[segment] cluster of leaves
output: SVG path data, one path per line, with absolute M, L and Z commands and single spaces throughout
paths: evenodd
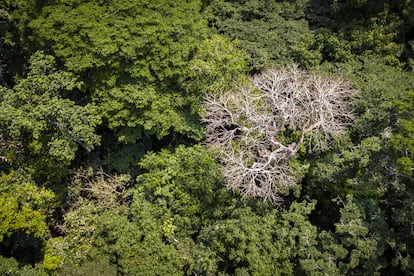
M 183 76 L 190 55 L 197 43 L 205 37 L 206 29 L 204 22 L 199 12 L 200 4 L 196 1 L 177 1 L 165 3 L 165 1 L 143 1 L 127 3 L 123 1 L 87 1 L 73 1 L 69 4 L 59 3 L 45 7 L 39 17 L 31 22 L 30 26 L 35 34 L 35 41 L 42 49 L 47 45 L 62 62 L 67 70 L 77 73 L 86 84 L 85 89 L 99 108 L 110 129 L 115 131 L 122 142 L 134 142 L 146 135 L 153 135 L 160 139 L 173 132 L 188 136 L 195 139 L 201 139 L 202 131 L 190 107 L 193 103 L 180 87 L 179 79 Z
M 231 1 L 215 0 L 210 2 L 205 12 L 210 28 L 214 31 L 232 39 L 238 39 L 242 48 L 246 50 L 250 56 L 250 63 L 251 69 L 255 72 L 274 66 L 292 62 L 292 56 L 290 52 L 291 45 L 295 45 L 300 42 L 302 37 L 311 32 L 309 28 L 307 20 L 305 20 L 305 3 L 308 1 L 262 1 L 256 0 L 250 1 Z
M 207 7 L 206 12 L 210 27 L 217 32 L 231 38 L 239 39 L 243 48 L 250 54 L 252 68 L 259 71 L 275 64 L 285 64 L 293 60 L 305 67 L 314 67 L 326 62 L 346 62 L 356 59 L 361 55 L 376 58 L 381 57 L 389 64 L 400 66 L 408 62 L 412 51 L 410 43 L 413 39 L 412 35 L 413 21 L 411 16 L 414 9 L 412 1 L 327 1 L 313 0 L 291 1 L 237 1 L 215 0 Z
M 76 153 L 80 147 L 88 151 L 92 150 L 95 145 L 99 144 L 99 137 L 95 132 L 95 126 L 100 123 L 100 118 L 91 106 L 80 106 L 63 96 L 80 85 L 71 73 L 56 71 L 53 57 L 45 55 L 41 52 L 37 52 L 30 58 L 30 67 L 26 78 L 22 79 L 11 89 L 1 87 L 0 118 L 0 139 L 2 147 L 0 153 L 7 167 L 16 168 L 22 167 L 33 172 L 34 176 L 42 178 L 52 182 L 54 177 L 62 177 L 60 170 L 65 169 L 75 157 Z
M 53 253 L 60 257 L 63 264 L 61 272 L 75 271 L 78 263 L 84 273 L 101 264 L 103 260 L 110 260 L 111 265 L 106 265 L 109 274 L 115 268 L 121 274 L 140 274 L 150 271 L 156 275 L 171 274 L 214 274 L 221 272 L 232 274 L 243 273 L 269 275 L 276 273 L 290 275 L 301 272 L 311 273 L 316 269 L 322 273 L 345 273 L 362 265 L 364 272 L 375 271 L 372 267 L 377 257 L 375 251 L 377 240 L 369 235 L 364 215 L 350 197 L 341 212 L 341 218 L 336 225 L 337 229 L 335 234 L 323 231 L 319 233 L 318 228 L 311 223 L 308 217 L 315 208 L 315 202 L 295 202 L 286 210 L 275 210 L 273 206 L 259 201 L 241 200 L 238 196 L 229 194 L 221 185 L 222 179 L 217 163 L 201 146 L 187 147 L 180 146 L 173 152 L 165 150 L 157 154 L 150 153 L 142 161 L 140 166 L 147 171 L 138 177 L 136 187 L 129 190 L 133 193 L 130 200 L 116 206 L 102 206 L 102 200 L 93 197 L 91 193 L 79 193 L 71 211 L 66 214 L 64 227 L 68 230 L 65 238 L 55 241 Z M 96 185 L 102 180 L 98 174 L 98 179 L 92 180 Z M 75 181 L 86 181 L 82 177 Z
M 413 76 L 411 72 L 405 72 L 395 68 L 370 61 L 353 65 L 348 74 L 354 78 L 354 82 L 361 91 L 362 95 L 358 105 L 360 118 L 353 133 L 353 142 L 343 140 L 333 151 L 316 162 L 311 170 L 308 192 L 318 194 L 322 208 L 328 211 L 332 204 L 323 199 L 333 198 L 337 195 L 351 194 L 368 216 L 369 226 L 372 232 L 380 237 L 377 250 L 382 251 L 384 255 L 389 254 L 388 260 L 381 260 L 385 267 L 396 266 L 408 271 L 412 271 L 412 216 L 412 195 L 410 191 L 413 186 L 413 158 L 411 145 L 413 136 L 411 125 L 413 120 L 411 108 L 402 103 L 410 103 L 412 99 Z M 327 225 L 332 222 L 325 221 L 322 223 Z

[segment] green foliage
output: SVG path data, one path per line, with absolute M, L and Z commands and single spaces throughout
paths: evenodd
M 413 269 L 408 264 L 414 251 L 408 249 L 414 242 L 412 234 L 412 193 L 408 192 L 412 185 L 412 165 L 411 144 L 412 138 L 411 123 L 413 119 L 411 109 L 413 79 L 412 73 L 403 71 L 381 64 L 379 59 L 376 63 L 366 60 L 362 63 L 353 63 L 351 67 L 344 66 L 342 70 L 351 77 L 362 95 L 357 104 L 360 120 L 355 124 L 351 137 L 353 141 L 345 140 L 339 141 L 333 151 L 313 163 L 305 190 L 306 194 L 313 194 L 316 198 L 320 198 L 320 212 L 333 214 L 335 209 L 328 200 L 339 196 L 344 198 L 348 195 L 353 195 L 352 206 L 358 206 L 359 214 L 354 216 L 363 218 L 365 222 L 362 228 L 375 235 L 376 243 L 375 249 L 376 255 L 375 259 L 367 259 L 360 263 L 354 263 L 366 271 L 375 271 L 379 268 L 385 271 L 392 271 L 393 266 L 407 273 Z M 360 243 L 363 248 L 356 250 L 355 255 L 368 255 L 371 245 Z M 321 223 L 326 227 L 331 227 L 333 223 L 332 218 Z M 343 245 L 347 243 L 346 239 L 342 241 Z
M 28 235 L 32 234 L 38 238 L 45 238 L 48 231 L 48 219 L 53 212 L 54 204 L 54 193 L 49 190 L 42 188 L 36 186 L 31 179 L 24 176 L 16 172 L 12 172 L 9 174 L 2 174 L 0 178 L 0 187 L 1 191 L 0 200 L 0 220 L 1 224 L 0 233 L 0 243 L 5 237 L 9 237 L 16 232 L 21 231 Z
M 187 235 L 195 233 L 212 218 L 222 216 L 225 210 L 220 208 L 230 203 L 232 199 L 228 194 L 221 186 L 223 179 L 218 165 L 213 159 L 206 149 L 200 146 L 188 147 L 180 146 L 173 152 L 164 149 L 158 154 L 151 153 L 147 154 L 139 164 L 147 172 L 140 175 L 137 180 L 143 193 L 149 201 L 156 205 L 170 210 L 175 225 L 180 231 L 176 234 Z
M 134 142 L 146 135 L 153 135 L 160 139 L 171 133 L 179 133 L 194 139 L 201 139 L 202 133 L 195 113 L 191 111 L 191 101 L 185 97 L 178 84 L 194 48 L 205 35 L 206 31 L 205 25 L 199 13 L 200 5 L 197 1 L 177 1 L 165 3 L 165 1 L 141 1 L 128 3 L 120 0 L 100 3 L 93 1 L 68 5 L 56 4 L 45 7 L 41 16 L 30 24 L 36 35 L 36 41 L 43 46 L 50 46 L 56 56 L 64 61 L 66 69 L 80 74 L 87 87 L 109 127 L 117 133 L 121 142 Z
M 17 275 L 19 272 L 19 265 L 17 261 L 13 258 L 5 258 L 2 256 L 0 256 L 0 273 L 3 275 Z
M 414 107 L 414 91 L 409 91 L 396 100 L 395 99 L 395 104 L 398 111 L 397 112 L 398 120 L 396 124 L 395 136 L 394 134 L 389 140 L 389 144 L 397 155 L 397 159 L 396 161 L 401 173 L 410 177 L 414 177 Z
M 365 58 L 364 62 L 352 64 L 352 70 L 348 73 L 353 75 L 355 85 L 361 90 L 361 99 L 357 108 L 361 111 L 360 122 L 357 126 L 359 133 L 364 133 L 365 136 L 378 135 L 388 127 L 394 128 L 398 120 L 396 110 L 396 101 L 406 96 L 405 95 L 411 88 L 413 84 L 412 74 L 389 66 L 384 66 L 379 58 L 374 61 Z
M 239 209 L 227 219 L 218 221 L 210 226 L 203 229 L 199 236 L 201 250 L 212 252 L 214 257 L 203 261 L 200 265 L 200 271 L 211 275 L 219 271 L 230 274 L 268 275 L 281 274 L 292 274 L 293 264 L 289 261 L 290 253 L 290 247 L 285 244 L 283 240 L 272 236 L 282 232 L 275 228 L 276 219 L 273 215 L 269 214 L 263 217 L 255 215 L 250 209 Z M 216 271 L 210 271 L 213 267 Z M 208 262 L 213 262 L 213 264 L 208 264 Z
M 369 235 L 369 225 L 364 219 L 364 213 L 359 206 L 352 201 L 352 196 L 348 196 L 348 201 L 340 211 L 341 215 L 339 222 L 335 224 L 336 229 L 336 233 L 339 237 L 341 241 L 341 245 L 348 248 L 349 255 L 344 258 L 348 263 L 340 263 L 339 266 L 343 270 L 345 266 L 348 271 L 358 268 L 358 273 L 364 272 L 365 273 L 373 273 L 378 272 L 381 267 L 381 263 L 377 261 L 376 257 L 381 256 L 382 252 L 378 250 L 378 242 L 377 238 Z
M 376 271 L 380 268 L 384 269 L 391 264 L 391 260 L 399 256 L 401 243 L 413 243 L 411 227 L 412 223 L 410 217 L 412 213 L 411 194 L 406 192 L 411 183 L 397 172 L 396 164 L 389 159 L 393 154 L 382 140 L 377 137 L 370 137 L 361 141 L 360 145 L 352 146 L 339 152 L 333 152 L 317 162 L 315 167 L 311 167 L 310 188 L 314 190 L 309 192 L 321 199 L 320 214 L 326 213 L 328 218 L 333 216 L 336 208 L 329 202 L 329 198 L 334 198 L 338 195 L 350 197 L 349 202 L 345 204 L 346 208 L 341 211 L 341 223 L 336 224 L 337 232 L 340 236 L 340 243 L 344 246 L 356 246 L 355 251 L 351 250 L 349 268 L 353 266 L 364 271 Z M 327 228 L 333 223 L 331 219 L 320 223 Z M 394 264 L 405 272 L 408 268 L 400 264 Z M 404 255 L 410 258 L 412 251 L 404 250 Z M 387 260 L 382 255 L 389 249 L 392 253 L 388 253 Z M 366 255 L 367 259 L 353 260 L 362 256 Z M 347 231 L 351 234 L 343 235 L 343 231 Z
M 20 173 L 12 171 L 8 174 L 2 174 L 0 178 L 0 247 L 3 255 L 11 258 L 5 258 L 0 255 L 0 274 L 5 275 L 44 275 L 42 270 L 34 269 L 30 266 L 43 259 L 42 247 L 44 242 L 50 235 L 49 227 L 52 221 L 53 212 L 56 207 L 55 194 L 51 191 L 42 187 L 38 187 L 29 177 Z
M 30 23 L 36 35 L 36 39 L 42 44 L 50 45 L 58 58 L 65 58 L 65 65 L 70 71 L 81 72 L 90 69 L 97 69 L 97 73 L 91 72 L 90 79 L 102 82 L 107 81 L 108 86 L 113 86 L 119 78 L 126 77 L 121 73 L 126 73 L 132 78 L 140 80 L 165 82 L 169 80 L 173 80 L 183 67 L 191 50 L 205 31 L 203 22 L 197 14 L 201 5 L 196 1 L 178 1 L 166 3 L 162 1 L 142 1 L 129 3 L 119 0 L 110 2 L 80 1 L 71 5 L 56 4 L 47 6 L 42 10 L 42 16 Z M 106 79 L 99 75 L 105 73 Z
M 60 269 L 58 273 L 59 275 L 76 276 L 90 275 L 93 276 L 99 276 L 103 275 L 108 276 L 114 276 L 118 275 L 117 270 L 115 266 L 109 262 L 108 258 L 102 257 L 100 259 L 92 261 L 88 261 L 84 262 L 81 266 L 72 264 L 66 264 Z
M 240 42 L 241 47 L 248 51 L 251 57 L 251 63 L 253 71 L 258 71 L 276 64 L 280 65 L 289 62 L 293 59 L 303 66 L 308 67 L 317 66 L 324 62 L 346 62 L 361 55 L 373 57 L 380 56 L 384 58 L 388 64 L 399 66 L 408 60 L 403 57 L 403 50 L 408 48 L 409 33 L 413 25 L 413 20 L 406 13 L 414 8 L 410 1 L 402 1 L 398 4 L 393 1 L 382 1 L 379 5 L 374 1 L 368 1 L 357 4 L 353 1 L 334 1 L 330 3 L 323 1 L 281 1 L 277 2 L 267 1 L 218 1 L 212 1 L 205 12 L 210 24 L 217 32 L 233 39 L 237 38 Z
M 281 65 L 291 61 L 290 52 L 290 46 L 299 43 L 301 37 L 310 33 L 307 22 L 304 18 L 305 5 L 304 1 L 233 1 L 217 0 L 211 2 L 205 12 L 210 25 L 216 32 L 232 39 L 237 39 L 240 43 L 241 48 L 247 51 L 250 56 L 250 66 L 253 71 L 259 71 L 275 64 Z
M 316 239 L 306 243 L 307 245 L 306 249 L 299 252 L 301 269 L 311 275 L 349 275 L 357 275 L 373 273 L 377 273 L 381 267 L 381 263 L 377 259 L 381 252 L 377 252 L 377 239 L 370 235 L 364 216 L 358 206 L 353 202 L 350 196 L 346 205 L 340 198 L 339 201 L 344 205 L 340 212 L 340 219 L 335 225 L 336 231 L 332 232 L 328 231 L 320 231 Z M 309 237 L 310 234 L 305 232 L 305 237 Z
M 64 227 L 66 234 L 65 238 L 63 242 L 64 246 L 64 256 L 68 261 L 64 260 L 64 262 L 74 263 L 78 265 L 87 258 L 88 254 L 91 249 L 92 244 L 97 225 L 97 219 L 101 212 L 96 207 L 93 203 L 85 200 L 78 202 L 79 206 L 66 214 L 64 218 Z
M 302 37 L 300 42 L 291 47 L 292 54 L 295 58 L 295 60 L 299 62 L 302 67 L 309 68 L 320 65 L 324 61 L 345 62 L 353 58 L 349 44 L 341 35 L 335 35 L 326 30 L 322 29 L 315 32 L 315 34 L 309 34 Z
M 60 237 L 56 238 L 52 238 L 47 240 L 44 250 L 44 257 L 40 267 L 41 267 L 42 271 L 46 272 L 51 273 L 55 271 L 61 266 L 63 257 L 62 239 L 63 238 Z
M 414 195 L 413 191 L 414 161 L 414 99 L 413 54 L 414 0 L 366 0 L 323 1 L 319 0 L 282 1 L 254 0 L 168 1 L 0 0 L 0 275 L 344 275 L 414 274 Z M 304 67 L 341 74 L 352 81 L 361 96 L 355 104 L 358 120 L 346 135 L 333 141 L 323 154 L 306 154 L 304 148 L 298 150 L 302 154 L 289 162 L 300 171 L 300 189 L 276 209 L 265 202 L 245 199 L 224 189 L 221 169 L 213 154 L 194 142 L 202 140 L 204 131 L 200 119 L 200 102 L 206 93 L 220 91 L 243 82 L 247 74 L 293 61 Z M 284 132 L 283 142 L 292 143 L 298 132 Z
M 1 128 L 0 137 L 1 144 L 0 153 L 3 158 L 11 167 L 23 166 L 32 171 L 34 175 L 41 176 L 48 180 L 54 181 L 64 173 L 58 170 L 64 170 L 74 158 L 80 146 L 85 150 L 90 151 L 95 145 L 99 144 L 99 136 L 95 134 L 95 126 L 101 122 L 92 106 L 79 106 L 69 99 L 65 99 L 64 95 L 79 85 L 71 73 L 55 71 L 54 58 L 39 51 L 31 57 L 30 68 L 26 78 L 22 79 L 11 89 L 0 87 L 0 124 Z
M 213 35 L 212 37 L 204 41 L 198 48 L 194 56 L 189 63 L 188 68 L 187 78 L 185 82 L 187 89 L 198 91 L 198 94 L 202 95 L 220 90 L 228 90 L 247 73 L 248 69 L 247 60 L 248 62 L 248 56 L 246 52 L 240 49 L 239 43 L 236 41 L 232 42 L 228 39 L 219 35 Z
M 29 265 L 24 266 L 20 266 L 18 262 L 13 258 L 6 258 L 2 256 L 0 256 L 0 273 L 1 275 L 10 276 L 35 276 L 39 275 L 41 276 L 46 275 L 43 273 L 33 268 Z
M 202 138 L 202 129 L 198 120 L 198 114 L 196 114 L 190 109 L 191 102 L 183 96 L 181 92 L 165 91 L 159 91 L 156 87 L 148 85 L 131 84 L 119 87 L 100 93 L 100 98 L 98 102 L 100 111 L 104 114 L 109 128 L 114 130 L 117 134 L 119 141 L 125 143 L 133 143 L 147 135 L 152 135 L 159 139 L 166 137 L 169 133 L 180 133 L 185 135 L 190 138 L 198 140 Z
M 367 56 L 371 58 L 381 57 L 389 64 L 398 67 L 407 62 L 407 55 L 402 52 L 410 47 L 407 42 L 411 39 L 412 34 L 410 34 L 413 24 L 412 16 L 407 16 L 414 7 L 411 1 L 311 1 L 307 12 L 310 19 L 310 27 L 315 30 L 314 37 L 314 42 L 321 32 L 323 33 L 328 32 L 332 38 L 323 42 L 324 46 L 319 49 L 325 61 L 343 62 L 345 56 L 347 61 L 351 58 L 356 59 L 360 56 Z M 318 52 L 318 44 L 309 43 L 309 38 L 307 42 L 303 41 L 298 49 L 295 45 L 295 50 L 297 61 L 302 64 L 306 64 L 311 52 Z
M 151 152 L 139 164 L 146 172 L 138 176 L 137 183 L 130 207 L 126 201 L 121 206 L 108 208 L 108 199 L 93 195 L 91 187 L 96 180 L 86 182 L 86 190 L 84 190 L 86 172 L 79 174 L 80 178 L 76 178 L 72 185 L 71 198 L 76 198 L 73 209 L 65 215 L 66 236 L 64 240 L 64 267 L 78 263 L 81 268 L 88 264 L 88 258 L 93 264 L 103 256 L 107 256 L 112 264 L 116 264 L 119 273 L 132 274 L 151 273 L 157 275 L 190 273 L 198 264 L 197 256 L 205 256 L 204 251 L 194 252 L 195 242 L 191 237 L 197 235 L 201 228 L 209 224 L 212 219 L 223 216 L 233 209 L 234 199 L 220 185 L 222 178 L 218 166 L 202 146 L 188 147 L 180 146 L 173 152 L 164 150 L 156 154 Z
M 165 241 L 165 237 L 163 231 L 163 221 L 167 218 L 160 211 L 149 203 L 135 198 L 140 201 L 132 204 L 131 209 L 132 221 L 129 221 L 125 215 L 114 212 L 106 213 L 100 217 L 97 229 L 97 239 L 94 244 L 99 251 L 108 254 L 112 262 L 117 265 L 119 273 L 130 275 L 144 274 L 149 272 L 153 275 L 180 275 L 184 271 L 187 260 L 180 254 L 173 241 Z
M 318 42 L 315 36 L 311 34 L 307 34 L 302 37 L 300 42 L 292 46 L 292 54 L 295 58 L 295 59 L 302 67 L 309 68 L 316 66 L 322 63 L 323 56 L 321 52 L 321 46 Z
M 304 202 L 292 204 L 288 210 L 272 211 L 268 212 L 264 215 L 260 215 L 247 208 L 240 208 L 234 211 L 229 218 L 217 221 L 210 226 L 203 229 L 199 237 L 199 250 L 210 256 L 210 260 L 202 260 L 198 268 L 201 273 L 213 274 L 218 271 L 230 274 L 271 275 L 295 275 L 299 274 L 322 275 L 335 275 L 351 273 L 356 270 L 361 273 L 376 272 L 381 267 L 376 262 L 377 252 L 375 252 L 377 240 L 369 235 L 361 214 L 357 206 L 351 200 L 341 211 L 341 217 L 335 232 L 319 231 L 316 226 L 311 224 L 308 217 L 315 208 L 315 202 L 308 203 Z
M 14 77 L 21 75 L 24 67 L 26 64 L 30 46 L 28 42 L 28 34 L 29 36 L 28 24 L 37 14 L 39 5 L 38 1 L 32 0 L 1 0 L 0 3 L 0 85 L 7 86 L 11 86 L 15 81 Z
M 79 169 L 71 181 L 67 195 L 67 203 L 69 207 L 68 211 L 64 214 L 64 224 L 59 226 L 65 234 L 63 241 L 56 241 L 55 246 L 50 245 L 51 253 L 51 257 L 56 256 L 62 259 L 61 261 L 69 265 L 72 264 L 78 265 L 87 259 L 92 247 L 93 242 L 96 238 L 95 232 L 98 226 L 99 217 L 107 211 L 116 209 L 127 203 L 131 194 L 129 187 L 130 179 L 130 175 L 108 175 L 101 169 L 95 171 L 91 168 L 87 169 Z M 65 251 L 63 255 L 61 251 Z
M 107 171 L 116 171 L 116 172 L 129 174 L 132 176 L 136 176 L 141 172 L 140 168 L 136 165 L 139 160 L 144 156 L 149 149 L 151 149 L 152 145 L 150 137 L 144 137 L 141 141 L 134 143 L 123 144 L 119 144 L 117 138 L 113 133 L 107 136 L 103 135 L 102 138 L 103 157 L 106 163 Z
M 294 203 L 288 211 L 275 212 L 271 211 L 261 215 L 254 212 L 249 208 L 240 208 L 234 211 L 229 218 L 218 221 L 208 227 L 204 228 L 199 237 L 201 249 L 214 252 L 215 268 L 219 271 L 231 274 L 272 275 L 293 275 L 297 267 L 296 258 L 306 256 L 310 247 L 316 245 L 316 228 L 307 221 L 307 217 L 314 207 L 314 203 Z

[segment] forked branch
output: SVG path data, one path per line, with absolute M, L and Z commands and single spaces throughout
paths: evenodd
M 228 188 L 241 190 L 248 197 L 260 197 L 277 203 L 282 200 L 281 195 L 286 193 L 296 183 L 294 171 L 288 165 L 289 159 L 296 155 L 301 147 L 305 147 L 310 152 L 324 150 L 329 144 L 330 140 L 343 134 L 354 119 L 351 107 L 351 103 L 356 94 L 351 84 L 341 78 L 310 73 L 302 70 L 295 66 L 275 70 L 269 70 L 251 78 L 249 82 L 230 91 L 223 91 L 207 96 L 203 104 L 205 111 L 205 116 L 203 120 L 206 125 L 206 143 L 216 149 L 220 160 L 223 164 L 223 170 L 226 177 Z

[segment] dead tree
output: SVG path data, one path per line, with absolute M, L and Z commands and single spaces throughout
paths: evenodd
M 218 153 L 218 157 L 223 165 L 223 170 L 229 188 L 242 191 L 245 196 L 252 197 L 259 197 L 276 203 L 282 201 L 282 195 L 286 194 L 296 183 L 295 173 L 289 165 L 289 159 L 295 156 L 301 148 L 306 148 L 310 152 L 324 150 L 329 144 L 330 140 L 343 134 L 354 119 L 351 108 L 351 102 L 356 93 L 351 84 L 339 77 L 327 76 L 304 71 L 295 66 L 275 70 L 269 70 L 253 77 L 246 83 L 230 91 L 222 91 L 210 94 L 205 99 L 203 105 L 205 112 L 203 120 L 206 125 L 206 143 L 215 149 Z M 292 137 L 287 138 L 285 133 L 295 133 L 296 140 L 292 141 Z

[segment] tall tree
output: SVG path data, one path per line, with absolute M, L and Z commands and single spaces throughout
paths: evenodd
M 171 133 L 177 133 L 197 139 L 201 137 L 201 129 L 197 122 L 197 114 L 192 114 L 191 103 L 181 88 L 178 82 L 195 47 L 206 34 L 206 25 L 200 14 L 201 3 L 197 1 L 139 1 L 127 2 L 119 0 L 110 2 L 104 1 L 73 1 L 69 4 L 57 3 L 44 7 L 41 16 L 30 23 L 36 41 L 40 47 L 50 48 L 67 69 L 78 74 L 87 85 L 88 95 L 98 105 L 108 127 L 117 133 L 120 141 L 133 143 L 144 135 L 152 135 L 160 139 Z
M 14 84 L 16 76 L 22 76 L 32 49 L 31 44 L 29 41 L 30 31 L 28 27 L 29 22 L 37 16 L 40 6 L 44 3 L 34 0 L 1 0 L 0 3 L 0 85 L 7 86 L 11 86 Z
M 353 118 L 350 102 L 355 92 L 349 83 L 340 78 L 328 77 L 306 72 L 294 67 L 270 70 L 253 77 L 251 82 L 239 86 L 236 90 L 213 93 L 205 99 L 204 107 L 206 111 L 204 121 L 207 125 L 206 130 L 206 143 L 216 149 L 223 164 L 223 170 L 228 182 L 228 187 L 238 190 L 242 190 L 244 195 L 251 197 L 259 197 L 275 202 L 281 201 L 281 195 L 286 194 L 296 184 L 295 173 L 289 165 L 289 160 L 306 147 L 311 152 L 325 149 L 332 138 L 338 137 L 346 131 L 347 124 L 351 122 Z
M 75 88 L 81 85 L 71 73 L 57 71 L 55 67 L 54 58 L 38 51 L 31 58 L 29 71 L 26 78 L 21 79 L 12 89 L 0 87 L 1 94 L 0 103 L 0 154 L 2 158 L 2 165 L 6 168 L 23 168 L 29 170 L 34 176 L 39 177 L 44 181 L 58 181 L 60 177 L 64 176 L 64 171 L 73 160 L 79 149 L 90 151 L 95 145 L 99 144 L 99 137 L 95 132 L 95 126 L 100 123 L 100 118 L 96 115 L 93 106 L 80 106 L 65 97 Z
M 359 114 L 359 120 L 354 124 L 354 128 L 349 139 L 344 139 L 335 145 L 330 152 L 316 160 L 312 165 L 307 179 L 307 183 L 303 185 L 306 193 L 319 200 L 317 213 L 321 220 L 317 219 L 322 227 L 330 228 L 337 217 L 333 214 L 337 208 L 330 201 L 338 196 L 344 198 L 348 195 L 352 195 L 354 204 L 358 206 L 359 211 L 365 219 L 365 226 L 372 233 L 378 237 L 377 251 L 381 256 L 378 260 L 382 265 L 383 272 L 394 273 L 398 271 L 411 272 L 413 268 L 411 264 L 413 239 L 412 222 L 412 200 L 413 194 L 409 192 L 413 185 L 412 166 L 413 162 L 412 147 L 412 123 L 413 119 L 411 110 L 413 79 L 412 72 L 406 72 L 366 58 L 364 61 L 347 65 L 342 69 L 354 82 L 361 95 L 356 105 L 356 110 Z
M 242 0 L 238 1 L 220 0 L 212 0 L 204 11 L 211 29 L 231 39 L 238 39 L 240 43 L 241 48 L 247 51 L 250 56 L 250 67 L 253 72 L 257 72 L 267 68 L 275 64 L 280 65 L 284 65 L 292 62 L 292 57 L 290 51 L 291 46 L 297 44 L 303 35 L 310 33 L 307 21 L 305 19 L 306 1 L 274 1 Z
M 51 190 L 37 186 L 29 176 L 16 171 L 12 171 L 7 174 L 3 173 L 0 177 L 0 251 L 1 256 L 0 259 L 0 271 L 6 267 L 13 270 L 3 257 L 8 257 L 10 261 L 16 260 L 20 263 L 16 265 L 17 274 L 19 264 L 23 265 L 33 265 L 40 262 L 43 258 L 43 252 L 44 244 L 50 234 L 49 227 L 51 223 L 54 210 L 56 206 L 55 194 Z M 7 275 L 7 272 L 1 272 Z

